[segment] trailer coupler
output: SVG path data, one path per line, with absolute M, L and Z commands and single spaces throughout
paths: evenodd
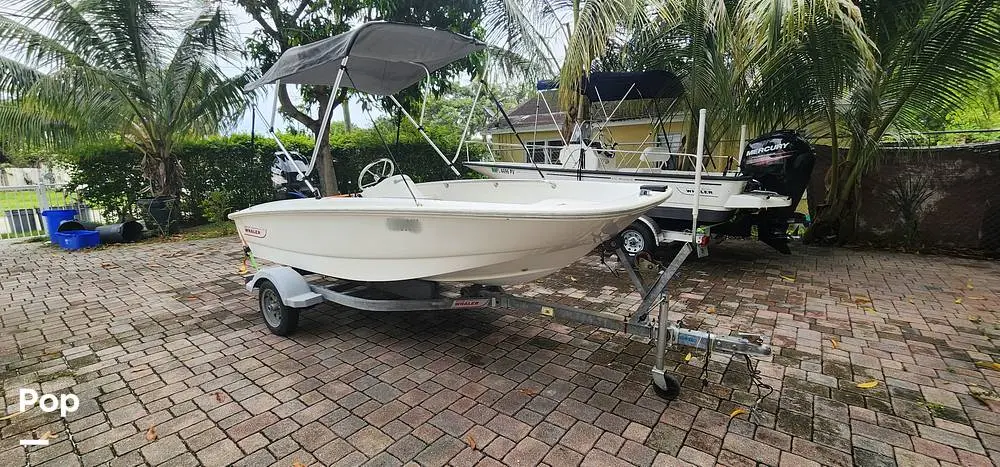
M 660 330 L 664 347 L 672 347 L 676 345 L 682 345 L 706 351 L 699 378 L 704 386 L 708 384 L 706 376 L 709 361 L 713 352 L 728 354 L 732 357 L 742 356 L 750 379 L 750 387 L 754 389 L 757 397 L 749 410 L 751 419 L 756 420 L 759 415 L 758 405 L 773 392 L 773 388 L 762 380 L 761 371 L 757 368 L 758 358 L 771 356 L 772 352 L 770 345 L 766 344 L 762 335 L 751 333 L 737 333 L 736 335 L 722 336 L 708 332 L 683 328 L 680 323 L 664 322 Z M 663 396 L 671 399 L 679 393 L 680 386 L 678 380 L 664 371 L 663 351 L 659 351 L 656 365 L 652 370 L 652 378 L 655 386 Z

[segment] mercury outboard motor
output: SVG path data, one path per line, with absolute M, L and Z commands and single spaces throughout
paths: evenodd
M 792 202 L 788 207 L 768 209 L 757 215 L 758 238 L 765 243 L 783 253 L 790 254 L 788 228 L 795 211 L 810 180 L 815 161 L 815 152 L 811 145 L 793 130 L 779 130 L 758 137 L 750 141 L 745 149 L 741 164 L 741 172 L 745 175 L 752 177 L 756 186 L 747 188 L 774 192 L 791 198 Z
M 281 152 L 275 152 L 275 160 L 270 169 L 272 182 L 277 192 L 276 199 L 289 199 L 309 197 L 310 191 L 303 178 L 300 172 L 305 172 L 308 167 L 308 162 L 297 152 L 291 152 L 292 163 Z M 291 165 L 294 161 L 295 166 Z

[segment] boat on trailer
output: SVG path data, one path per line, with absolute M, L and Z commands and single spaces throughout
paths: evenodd
M 697 153 L 679 153 L 679 148 L 661 147 L 650 141 L 653 136 L 664 131 L 659 110 L 649 124 L 653 129 L 642 142 L 616 142 L 604 137 L 608 125 L 624 101 L 647 99 L 678 99 L 684 90 L 676 76 L 665 70 L 635 73 L 594 72 L 581 89 L 589 101 L 604 104 L 604 99 L 618 101 L 616 107 L 599 122 L 596 138 L 587 137 L 595 122 L 578 124 L 572 136 L 559 148 L 557 160 L 542 164 L 532 159 L 532 148 L 522 142 L 515 150 L 522 148 L 527 162 L 488 160 L 463 162 L 465 166 L 487 177 L 498 179 L 544 178 L 550 180 L 584 180 L 612 182 L 667 184 L 675 193 L 660 205 L 653 208 L 634 227 L 622 232 L 622 241 L 631 254 L 649 249 L 661 240 L 688 240 L 693 232 L 710 230 L 718 234 L 749 237 L 753 226 L 757 227 L 758 238 L 782 252 L 789 253 L 787 229 L 811 175 L 815 157 L 813 147 L 793 131 L 772 132 L 749 141 L 742 137 L 739 146 L 744 151 L 741 158 L 726 158 L 723 170 L 709 171 L 704 170 L 705 114 L 700 115 Z M 543 92 L 554 86 L 544 81 L 538 84 L 538 99 L 546 99 Z M 502 144 L 487 142 L 490 154 L 503 151 Z M 635 146 L 635 150 L 616 149 L 618 145 Z M 686 162 L 693 170 L 679 170 Z M 555 124 L 556 118 L 549 109 L 549 116 Z
M 246 276 L 247 290 L 258 290 L 259 309 L 270 332 L 285 336 L 296 330 L 300 310 L 326 301 L 368 311 L 426 311 L 489 307 L 504 297 L 494 286 L 525 282 L 552 273 L 583 256 L 618 233 L 644 213 L 670 198 L 675 191 L 663 185 L 562 179 L 464 180 L 416 183 L 404 174 L 396 174 L 393 157 L 376 160 L 363 168 L 358 180 L 360 194 L 322 197 L 308 179 L 318 154 L 315 150 L 309 163 L 286 150 L 273 130 L 273 113 L 269 133 L 278 145 L 281 159 L 271 172 L 288 199 L 260 204 L 231 214 L 248 260 L 256 267 L 257 257 L 278 263 Z M 455 157 L 449 160 L 392 94 L 420 81 L 434 71 L 484 47 L 481 42 L 454 33 L 405 24 L 376 22 L 328 39 L 290 49 L 250 89 L 277 81 L 302 84 L 326 84 L 330 74 L 335 74 L 333 89 L 344 86 L 372 94 L 387 95 L 456 174 Z M 768 356 L 772 349 L 758 336 L 747 334 L 724 336 L 683 328 L 667 320 L 666 283 L 693 248 L 686 244 L 669 267 L 647 288 L 621 247 L 616 251 L 644 301 L 631 323 L 657 329 L 657 359 L 650 373 L 655 390 L 666 399 L 677 397 L 681 381 L 665 372 L 664 352 L 667 345 L 683 344 L 708 351 L 722 352 L 746 356 L 750 375 L 760 374 L 750 363 L 750 356 Z M 457 295 L 440 293 L 439 284 L 447 282 L 473 283 Z M 332 107 L 328 105 L 320 127 L 326 129 Z M 326 276 L 326 284 L 304 278 L 311 275 Z M 352 77 L 350 69 L 358 67 L 360 76 Z
M 273 113 L 270 134 L 275 139 L 284 161 L 278 169 L 290 183 L 286 191 L 300 196 L 260 204 L 230 214 L 249 260 L 263 259 L 282 265 L 258 270 L 247 282 L 248 289 L 260 288 L 260 308 L 271 331 L 286 334 L 296 327 L 298 309 L 326 300 L 371 310 L 467 308 L 489 303 L 476 295 L 486 287 L 528 282 L 563 268 L 611 238 L 645 212 L 669 198 L 673 191 L 663 186 L 567 180 L 457 180 L 417 183 L 404 174 L 396 174 L 396 161 L 387 145 L 389 156 L 366 165 L 359 177 L 360 194 L 323 197 L 308 179 L 319 153 L 315 149 L 308 164 L 293 157 L 273 132 Z M 260 79 L 248 85 L 247 90 L 277 82 L 288 84 L 331 84 L 334 90 L 344 87 L 372 95 L 387 96 L 455 173 L 459 172 L 394 94 L 429 77 L 432 72 L 484 48 L 483 42 L 456 33 L 401 23 L 371 22 L 337 36 L 287 50 Z M 442 301 L 437 285 L 443 282 L 472 282 L 468 297 Z M 370 287 L 391 291 L 405 300 L 395 303 L 365 298 L 360 294 Z M 336 278 L 348 286 L 334 289 L 308 283 L 303 277 L 307 273 Z M 320 127 L 326 129 L 333 105 L 328 105 Z

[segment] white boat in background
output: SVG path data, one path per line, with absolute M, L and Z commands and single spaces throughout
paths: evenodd
M 494 179 L 543 178 L 549 180 L 582 180 L 667 185 L 673 189 L 674 195 L 648 213 L 644 222 L 653 230 L 693 231 L 713 229 L 716 234 L 750 237 L 752 226 L 756 226 L 759 239 L 785 253 L 789 252 L 786 230 L 808 182 L 814 165 L 814 149 L 802 138 L 792 131 L 776 131 L 748 141 L 743 135 L 739 146 L 746 156 L 727 159 L 724 171 L 704 171 L 705 114 L 701 115 L 699 125 L 699 145 L 697 154 L 680 153 L 674 148 L 654 146 L 649 138 L 660 130 L 654 121 L 646 141 L 611 142 L 602 140 L 604 130 L 618 108 L 625 100 L 679 98 L 683 90 L 679 80 L 671 73 L 662 70 L 636 73 L 592 73 L 581 91 L 594 103 L 603 99 L 618 100 L 618 105 L 603 121 L 578 124 L 572 136 L 559 149 L 557 159 L 549 163 L 500 161 L 490 158 L 486 160 L 462 162 L 471 170 Z M 511 152 L 524 155 L 527 161 L 532 149 L 525 144 L 487 142 L 488 154 Z M 538 84 L 538 98 L 544 100 L 543 90 L 552 89 L 551 83 L 544 81 Z M 598 135 L 588 138 L 591 126 L 599 126 Z M 639 150 L 615 149 L 619 145 L 643 148 Z M 676 170 L 686 162 L 693 170 Z M 650 231 L 633 238 L 650 237 L 654 232 Z M 557 119 L 550 109 L 549 116 L 553 122 Z M 544 108 L 552 109 L 546 101 Z M 648 245 L 638 248 L 646 251 Z
M 350 281 L 369 282 L 425 281 L 436 282 L 470 282 L 483 285 L 506 285 L 528 281 L 547 275 L 577 260 L 673 194 L 663 186 L 559 180 L 467 180 L 415 183 L 406 175 L 396 175 L 393 159 L 376 160 L 363 169 L 358 184 L 362 193 L 352 196 L 321 197 L 306 177 L 315 164 L 316 152 L 308 164 L 293 159 L 272 132 L 286 160 L 277 171 L 284 173 L 292 193 L 297 187 L 316 195 L 264 203 L 230 214 L 249 254 L 299 270 Z M 288 50 L 251 88 L 278 81 L 289 84 L 327 84 L 333 75 L 333 88 L 347 87 L 369 94 L 389 96 L 443 160 L 452 165 L 414 118 L 392 97 L 436 70 L 485 47 L 473 38 L 445 31 L 404 24 L 377 22 L 364 24 L 347 33 Z M 325 129 L 331 114 L 327 111 L 320 126 Z M 300 302 L 293 295 L 285 304 Z
M 559 164 L 505 162 L 499 161 L 466 162 L 462 164 L 474 171 L 488 177 L 498 179 L 541 179 L 543 175 L 545 180 L 578 180 L 648 184 L 652 183 L 669 185 L 675 193 L 667 201 L 651 210 L 649 214 L 654 217 L 690 221 L 695 203 L 695 193 L 700 191 L 699 222 L 711 224 L 723 222 L 731 218 L 736 209 L 764 209 L 786 207 L 792 204 L 792 198 L 773 191 L 747 190 L 747 185 L 753 180 L 750 176 L 712 172 L 702 172 L 700 188 L 696 190 L 696 181 L 693 171 L 669 170 L 652 167 L 622 168 L 601 164 L 599 169 L 579 170 L 575 155 L 582 149 L 594 166 L 599 159 L 595 149 L 575 144 L 564 146 L 559 152 L 560 161 L 567 161 Z

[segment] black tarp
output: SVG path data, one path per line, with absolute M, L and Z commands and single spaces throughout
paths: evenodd
M 259 79 L 244 88 L 248 91 L 276 81 L 292 84 L 333 85 L 342 59 L 348 57 L 347 70 L 351 79 L 342 79 L 341 86 L 380 96 L 393 94 L 418 82 L 437 70 L 484 48 L 485 44 L 473 38 L 451 32 L 409 24 L 386 22 L 370 22 L 336 36 L 292 48 L 284 52 L 274 65 Z
M 582 90 L 591 102 L 623 100 L 673 98 L 680 97 L 683 93 L 683 87 L 678 77 L 671 72 L 663 70 L 640 72 L 593 72 L 583 82 Z M 554 80 L 544 80 L 536 82 L 536 89 L 540 91 L 558 88 L 558 82 Z
M 683 87 L 679 79 L 672 72 L 660 70 L 640 72 L 597 72 L 591 73 L 585 87 L 585 93 L 592 102 L 600 100 L 607 101 L 646 99 L 676 98 L 683 94 Z

